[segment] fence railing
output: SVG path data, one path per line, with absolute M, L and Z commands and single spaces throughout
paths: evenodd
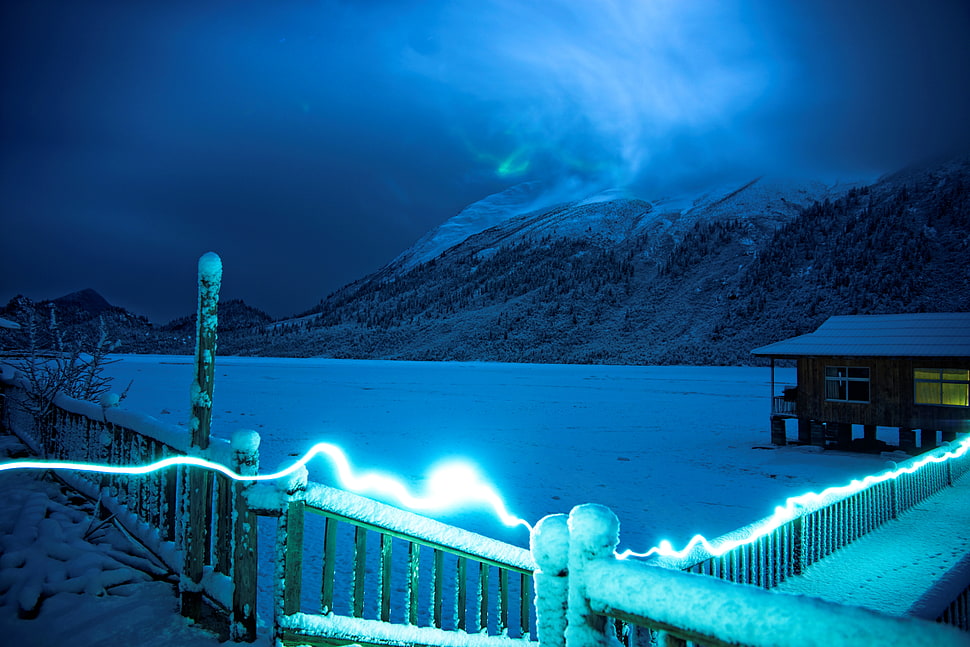
M 534 564 L 528 550 L 500 542 L 360 496 L 307 481 L 304 471 L 275 491 L 272 485 L 252 489 L 250 497 L 258 514 L 278 517 L 275 609 L 276 639 L 283 644 L 330 644 L 346 642 L 407 645 L 463 644 L 463 635 L 474 636 L 474 644 L 508 645 L 510 638 L 530 640 L 535 615 L 531 583 Z M 312 590 L 304 574 L 309 563 L 317 559 Z
M 770 589 L 789 577 L 801 574 L 807 567 L 862 536 L 872 531 L 950 485 L 970 469 L 970 452 L 942 462 L 932 461 L 953 450 L 953 446 L 947 444 L 893 466 L 888 471 L 902 470 L 895 478 L 874 483 L 862 489 L 847 487 L 844 492 L 833 491 L 824 497 L 806 501 L 799 506 L 798 515 L 782 524 L 768 523 L 771 516 L 714 539 L 713 544 L 727 545 L 738 539 L 762 535 L 753 541 L 742 544 L 718 556 L 709 556 L 703 547 L 698 547 L 695 552 L 682 558 L 655 558 L 658 565 L 716 577 L 738 583 L 751 584 Z M 768 533 L 760 529 L 772 527 Z
M 772 396 L 772 406 L 771 411 L 772 415 L 778 415 L 795 416 L 797 413 L 797 402 L 785 396 Z
M 661 634 L 661 643 L 669 647 L 691 642 L 699 645 L 764 647 L 807 646 L 829 647 L 890 644 L 931 647 L 970 646 L 970 636 L 954 628 L 920 619 L 889 616 L 866 609 L 827 602 L 814 598 L 778 593 L 642 563 L 618 560 L 613 553 L 618 542 L 618 521 L 609 509 L 590 503 L 574 508 L 569 515 L 553 515 L 542 519 L 533 532 L 532 544 L 539 570 L 536 574 L 537 605 L 540 610 L 538 632 L 543 647 L 608 647 L 615 645 L 614 618 L 629 627 L 624 638 L 628 645 L 646 645 L 651 638 L 644 629 Z
M 535 619 L 532 588 L 534 564 L 529 551 L 340 490 L 303 480 L 261 485 L 232 480 L 219 473 L 213 474 L 211 491 L 204 492 L 202 580 L 196 584 L 200 593 L 228 615 L 231 638 L 244 641 L 255 640 L 258 556 L 256 542 L 257 515 L 276 518 L 274 625 L 277 640 L 285 644 L 328 644 L 343 640 L 375 644 L 463 644 L 459 633 L 473 636 L 476 645 L 531 641 Z M 188 453 L 184 430 L 168 428 L 147 416 L 59 397 L 42 425 L 24 408 L 25 390 L 8 382 L 0 384 L 5 400 L 4 424 L 41 457 L 76 462 L 137 466 Z M 57 475 L 86 496 L 97 500 L 175 573 L 185 580 L 184 534 L 188 531 L 188 468 L 181 467 L 137 476 L 61 471 Z M 258 473 L 258 434 L 248 431 L 235 434 L 231 443 L 214 439 L 202 455 L 247 476 Z M 307 604 L 304 569 L 319 560 L 316 604 Z
M 186 456 L 188 440 L 183 430 L 171 428 L 147 416 L 59 396 L 41 420 L 30 413 L 26 389 L 10 381 L 0 383 L 4 398 L 4 426 L 14 432 L 33 452 L 44 459 L 138 467 L 174 456 Z M 62 470 L 56 474 L 71 487 L 100 504 L 104 518 L 113 515 L 173 572 L 185 576 L 184 538 L 186 533 L 184 504 L 187 497 L 186 467 L 134 476 Z M 241 554 L 252 542 L 248 528 L 242 528 L 248 514 L 238 506 L 242 484 L 216 473 L 208 490 L 200 494 L 209 501 L 197 532 L 203 542 L 200 582 L 182 584 L 196 589 L 212 603 L 223 609 L 232 620 L 231 632 L 234 639 L 255 639 L 255 588 L 245 585 L 247 558 Z M 209 457 L 244 473 L 246 466 L 234 457 L 229 442 L 216 441 L 206 450 Z

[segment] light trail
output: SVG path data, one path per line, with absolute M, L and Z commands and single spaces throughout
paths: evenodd
M 340 488 L 359 494 L 369 494 L 385 500 L 389 499 L 410 510 L 428 513 L 452 510 L 474 503 L 485 504 L 506 527 L 522 526 L 531 532 L 532 524 L 510 513 L 502 497 L 494 487 L 484 479 L 474 466 L 466 462 L 454 461 L 439 465 L 429 473 L 424 494 L 415 494 L 397 478 L 377 472 L 356 473 L 346 455 L 338 446 L 328 443 L 318 443 L 291 465 L 274 473 L 244 476 L 219 463 L 192 456 L 177 456 L 140 466 L 114 466 L 64 461 L 22 460 L 0 463 L 0 472 L 18 469 L 58 469 L 109 474 L 142 475 L 179 465 L 194 466 L 218 472 L 236 481 L 270 481 L 286 477 L 304 467 L 317 456 L 324 455 L 330 460 Z M 717 557 L 737 548 L 754 542 L 801 515 L 805 509 L 817 509 L 833 501 L 855 493 L 876 484 L 896 479 L 905 474 L 913 474 L 929 463 L 942 463 L 970 452 L 970 437 L 963 439 L 953 450 L 938 455 L 928 456 L 908 466 L 854 480 L 847 484 L 791 497 L 770 516 L 750 527 L 744 536 L 728 540 L 709 540 L 698 533 L 679 551 L 666 539 L 643 553 L 628 549 L 614 554 L 620 559 L 657 556 L 682 560 L 700 548 L 710 557 Z
M 476 468 L 469 463 L 453 461 L 439 465 L 429 473 L 424 493 L 414 494 L 399 480 L 391 476 L 375 472 L 356 473 L 346 455 L 338 446 L 322 442 L 316 444 L 293 464 L 274 473 L 244 476 L 219 463 L 193 456 L 176 456 L 139 466 L 115 466 L 65 461 L 23 460 L 0 463 L 0 472 L 18 469 L 51 469 L 126 475 L 142 475 L 180 465 L 199 467 L 217 472 L 237 481 L 271 481 L 291 475 L 319 455 L 328 457 L 340 488 L 359 494 L 370 494 L 382 499 L 390 499 L 408 509 L 427 513 L 452 510 L 474 503 L 484 504 L 508 527 L 523 526 L 531 532 L 532 525 L 510 513 L 503 499 L 494 487 L 484 479 Z
M 663 540 L 656 546 L 643 553 L 627 550 L 615 554 L 617 558 L 658 556 L 683 560 L 700 546 L 711 557 L 717 557 L 737 548 L 754 542 L 801 515 L 801 509 L 822 507 L 830 502 L 855 493 L 876 484 L 896 479 L 905 474 L 911 474 L 931 463 L 941 463 L 961 456 L 970 451 L 970 436 L 960 442 L 955 449 L 939 455 L 925 457 L 909 466 L 853 480 L 849 484 L 827 488 L 819 493 L 811 492 L 787 499 L 785 505 L 777 507 L 773 514 L 756 525 L 751 527 L 745 537 L 713 543 L 701 535 L 695 535 L 684 548 L 677 550 L 668 540 Z

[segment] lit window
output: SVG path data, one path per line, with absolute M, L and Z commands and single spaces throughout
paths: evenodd
M 826 400 L 848 402 L 869 402 L 870 373 L 868 367 L 848 367 L 826 366 L 825 371 L 825 394 Z
M 914 370 L 915 404 L 923 404 L 966 407 L 970 406 L 970 370 L 964 369 L 932 369 L 920 368 Z

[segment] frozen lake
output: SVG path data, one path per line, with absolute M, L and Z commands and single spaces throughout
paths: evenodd
M 503 495 L 511 512 L 533 523 L 546 514 L 569 511 L 574 505 L 593 501 L 613 508 L 621 522 L 621 548 L 645 550 L 665 538 L 679 545 L 698 532 L 713 537 L 767 515 L 787 497 L 841 483 L 884 468 L 881 457 L 834 452 L 814 453 L 795 447 L 768 449 L 770 376 L 768 368 L 595 366 L 413 362 L 221 357 L 217 359 L 212 435 L 227 438 L 237 429 L 255 429 L 262 435 L 261 464 L 263 473 L 289 463 L 315 443 L 323 440 L 341 446 L 357 469 L 391 473 L 418 489 L 427 471 L 440 461 L 461 458 L 474 462 Z M 166 356 L 123 356 L 108 369 L 119 390 L 134 380 L 124 406 L 175 424 L 186 424 L 193 368 L 191 358 Z M 438 519 L 527 547 L 528 538 L 525 529 L 507 529 L 480 508 L 433 516 Z M 310 465 L 311 480 L 334 485 L 329 465 L 321 458 Z M 776 381 L 794 383 L 794 369 L 776 370 Z

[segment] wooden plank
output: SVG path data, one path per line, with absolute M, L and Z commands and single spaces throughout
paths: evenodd
M 367 530 L 359 526 L 355 528 L 355 542 L 354 551 L 352 592 L 351 597 L 352 605 L 352 616 L 358 618 L 363 617 L 366 567 L 366 552 Z
M 215 548 L 215 560 L 214 567 L 216 571 L 225 574 L 230 574 L 230 565 L 232 558 L 232 523 L 234 499 L 234 494 L 230 479 L 222 475 L 217 475 L 214 479 L 216 490 L 216 518 L 214 544 Z
M 479 562 L 479 605 L 477 621 L 477 627 L 478 631 L 487 631 L 488 625 L 489 601 L 489 566 Z
M 327 517 L 325 523 L 322 563 L 323 564 L 321 595 L 321 613 L 326 614 L 333 611 L 333 598 L 335 582 L 335 569 L 337 558 L 336 553 L 338 520 Z
M 456 621 L 457 629 L 463 631 L 467 631 L 467 559 L 463 557 L 459 557 L 457 561 L 456 576 Z
M 409 543 L 409 569 L 408 592 L 408 607 L 407 622 L 412 625 L 418 625 L 419 597 L 420 548 L 420 545 L 415 543 Z
M 286 515 L 281 521 L 285 526 L 284 569 L 284 590 L 283 611 L 286 616 L 300 611 L 300 607 L 302 587 L 302 564 L 304 532 L 304 502 L 299 500 L 289 502 Z
M 440 628 L 442 625 L 442 599 L 443 577 L 443 557 L 444 553 L 436 549 L 433 552 L 432 575 L 432 621 L 433 627 Z
M 526 637 L 530 636 L 531 614 L 533 595 L 532 590 L 533 579 L 525 575 L 520 575 L 521 582 L 520 589 L 520 628 L 522 637 Z
M 380 570 L 381 574 L 380 589 L 380 620 L 388 622 L 390 618 L 391 584 L 392 558 L 392 544 L 393 538 L 385 534 L 381 534 L 381 547 Z
M 508 629 L 509 605 L 509 589 L 508 578 L 509 570 L 504 568 L 499 568 L 499 583 L 498 587 L 499 605 L 498 631 L 501 635 Z
M 233 530 L 235 541 L 231 543 L 233 551 L 230 567 L 233 586 L 232 615 L 230 629 L 230 638 L 235 641 L 252 642 L 256 639 L 256 601 L 258 560 L 257 559 L 257 517 L 249 508 L 244 494 L 245 484 L 238 482 L 233 482 L 230 488 L 233 498 L 235 509 Z

